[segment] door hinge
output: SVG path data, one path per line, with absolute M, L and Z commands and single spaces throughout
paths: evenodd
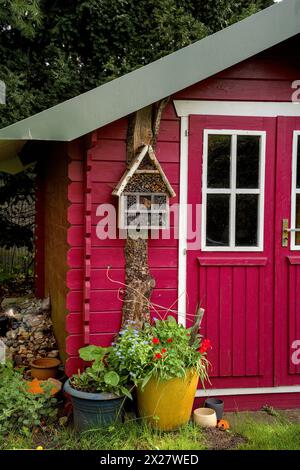
M 189 136 L 189 131 L 187 130 L 186 129 L 184 134 L 186 138 L 187 137 Z

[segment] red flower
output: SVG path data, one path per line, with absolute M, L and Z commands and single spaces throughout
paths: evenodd
M 212 342 L 208 339 L 204 339 L 202 342 L 201 347 L 200 345 L 199 351 L 201 354 L 205 353 L 210 349 L 212 348 L 211 343 Z
M 158 343 L 159 345 L 159 339 L 156 337 L 155 336 L 152 340 L 152 343 L 157 345 Z
M 167 351 L 166 347 L 165 349 L 164 347 L 161 351 L 162 354 L 165 354 Z
M 161 359 L 162 357 L 163 356 L 159 353 L 155 354 L 155 356 L 156 359 Z
M 173 341 L 173 339 L 172 338 L 168 338 L 167 341 L 168 343 L 172 343 Z

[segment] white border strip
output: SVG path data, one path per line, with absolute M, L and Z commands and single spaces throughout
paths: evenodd
M 181 117 L 192 115 L 218 115 L 231 116 L 264 117 L 291 116 L 295 117 L 300 116 L 300 102 L 259 102 L 237 101 L 212 101 L 190 100 L 174 100 L 173 102 L 178 116 Z
M 292 167 L 292 172 L 291 205 L 291 219 L 289 223 L 290 227 L 296 228 L 296 208 L 297 196 L 300 192 L 297 188 L 297 182 L 298 150 L 298 142 L 300 138 L 300 131 L 295 130 L 293 133 L 293 144 Z M 300 247 L 299 245 L 296 245 L 296 231 L 292 231 L 290 234 L 290 247 L 291 251 L 299 251 Z
M 179 203 L 179 217 L 178 224 L 179 240 L 178 263 L 178 322 L 186 327 L 186 290 L 187 268 L 187 213 L 188 191 L 188 132 L 189 124 L 188 117 L 182 117 L 181 120 L 180 154 L 180 188 L 179 192 L 180 196 Z
M 195 397 L 223 396 L 227 396 L 250 395 L 269 394 L 292 393 L 300 393 L 300 386 L 296 385 L 297 386 L 287 386 L 269 387 L 247 388 L 218 389 L 198 390 L 197 389 Z

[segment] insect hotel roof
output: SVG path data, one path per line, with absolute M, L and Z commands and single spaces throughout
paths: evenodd
M 169 197 L 173 197 L 176 195 L 163 170 L 157 158 L 153 149 L 150 145 L 144 145 L 142 149 L 132 161 L 116 187 L 112 194 L 120 197 L 126 189 L 126 192 L 152 193 L 167 193 Z

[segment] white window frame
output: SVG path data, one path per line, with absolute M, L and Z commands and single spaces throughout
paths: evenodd
M 292 166 L 292 173 L 291 196 L 291 216 L 290 227 L 295 228 L 296 226 L 296 200 L 297 194 L 300 194 L 300 188 L 297 188 L 297 167 L 298 145 L 298 141 L 300 143 L 300 130 L 293 131 L 293 143 Z M 290 235 L 290 249 L 293 251 L 300 251 L 300 245 L 296 245 L 296 232 L 291 230 Z
M 266 145 L 266 131 L 232 130 L 208 129 L 204 129 L 203 134 L 203 160 L 202 183 L 202 205 L 201 250 L 205 252 L 261 252 L 264 248 L 264 204 L 265 182 L 265 167 Z M 248 135 L 259 136 L 261 139 L 260 149 L 259 184 L 259 189 L 240 189 L 236 188 L 236 161 L 237 135 Z M 208 136 L 212 134 L 217 135 L 228 135 L 232 136 L 231 154 L 231 168 L 230 173 L 231 183 L 230 188 L 207 188 L 208 141 Z M 206 246 L 206 228 L 207 194 L 227 194 L 231 195 L 230 200 L 229 229 L 229 246 L 224 247 L 216 246 Z M 235 236 L 236 194 L 256 194 L 259 196 L 258 205 L 258 242 L 257 246 L 234 246 Z

